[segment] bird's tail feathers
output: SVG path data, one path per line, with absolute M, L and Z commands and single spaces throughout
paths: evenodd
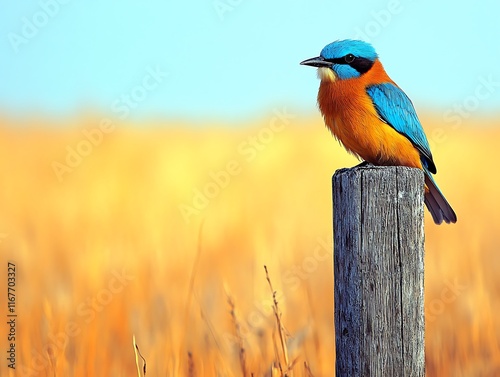
M 447 223 L 456 223 L 457 219 L 456 215 L 454 211 L 436 184 L 430 172 L 425 169 L 425 183 L 429 191 L 425 193 L 424 201 L 427 207 L 431 214 L 433 219 L 436 224 L 441 224 L 443 221 Z

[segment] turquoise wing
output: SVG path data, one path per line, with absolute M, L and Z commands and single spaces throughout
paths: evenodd
M 411 101 L 401 89 L 392 83 L 384 83 L 367 87 L 367 93 L 371 99 L 380 118 L 386 123 L 391 126 L 397 131 L 409 139 L 418 150 L 420 152 L 423 165 L 432 173 L 436 173 L 436 168 L 433 160 L 428 141 L 418 118 L 415 110 Z

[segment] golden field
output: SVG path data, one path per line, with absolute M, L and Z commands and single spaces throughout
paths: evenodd
M 286 330 L 288 359 L 295 376 L 331 376 L 334 372 L 334 356 L 331 175 L 337 169 L 358 164 L 328 133 L 319 117 L 298 117 L 280 108 L 246 124 L 189 124 L 153 121 L 140 124 L 108 124 L 98 116 L 84 116 L 74 121 L 0 120 L 0 270 L 2 314 L 0 376 L 137 376 L 133 337 L 147 362 L 147 376 L 246 376 L 278 375 L 284 359 L 272 307 L 272 297 L 263 266 L 267 265 Z M 436 226 L 426 213 L 426 367 L 428 376 L 500 376 L 500 180 L 496 163 L 500 129 L 495 119 L 470 119 L 454 125 L 442 124 L 440 117 L 422 116 L 438 169 L 436 180 L 458 214 L 458 224 Z M 16 265 L 16 370 L 8 369 L 7 282 L 7 262 Z

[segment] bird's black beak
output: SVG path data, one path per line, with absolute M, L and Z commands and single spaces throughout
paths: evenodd
M 299 64 L 302 65 L 306 65 L 316 67 L 331 67 L 332 63 L 328 61 L 326 61 L 323 57 L 319 56 L 317 57 L 311 58 L 303 61 Z

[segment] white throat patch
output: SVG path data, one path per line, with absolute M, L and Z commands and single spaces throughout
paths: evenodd
M 324 67 L 319 67 L 317 71 L 318 77 L 320 80 L 325 81 L 329 81 L 334 82 L 336 79 L 336 75 L 334 71 L 332 69 Z

